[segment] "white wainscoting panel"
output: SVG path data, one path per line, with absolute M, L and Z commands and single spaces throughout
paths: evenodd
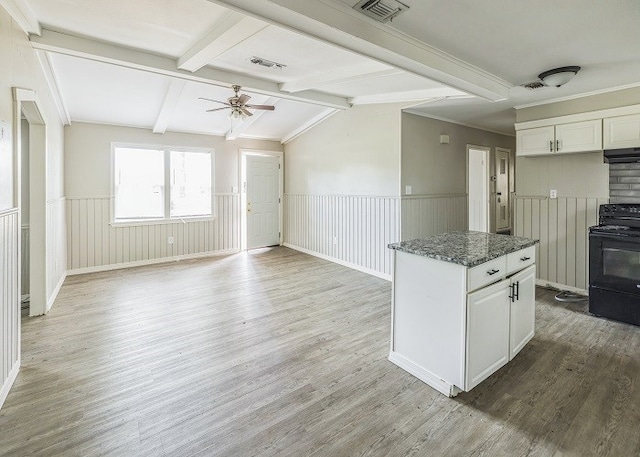
M 516 196 L 514 226 L 514 235 L 539 239 L 536 256 L 537 274 L 539 280 L 584 290 L 588 288 L 588 228 L 597 224 L 599 205 L 608 202 L 608 198 L 568 197 L 553 199 L 542 196 Z
M 454 194 L 452 195 L 428 195 L 403 197 L 401 206 L 402 214 L 401 224 L 402 240 L 409 240 L 439 234 L 456 230 L 467 230 L 467 194 Z
M 239 194 L 224 194 L 215 196 L 214 200 L 216 217 L 212 220 L 163 223 L 148 225 L 115 226 L 110 225 L 110 198 L 67 198 L 67 262 L 69 271 L 76 270 L 148 261 L 223 251 L 238 250 L 240 245 Z M 169 236 L 174 238 L 174 244 L 167 243 Z
M 29 235 L 30 233 L 29 226 L 22 226 L 21 229 L 21 296 L 29 295 L 29 245 Z
M 47 267 L 46 271 L 47 303 L 47 311 L 50 309 L 66 276 L 67 266 L 67 245 L 66 241 L 67 237 L 66 228 L 66 199 L 63 197 L 47 201 L 46 216 L 46 224 L 47 229 L 46 236 L 46 251 Z
M 18 209 L 0 213 L 0 380 L 1 384 L 0 393 L 0 407 L 1 407 L 16 376 L 20 361 L 20 309 L 19 270 L 19 220 Z
M 389 279 L 392 271 L 392 257 L 387 245 L 399 240 L 399 198 L 395 197 L 328 195 L 314 195 L 286 194 L 284 198 L 284 241 L 286 245 L 338 261 L 340 263 L 377 274 Z

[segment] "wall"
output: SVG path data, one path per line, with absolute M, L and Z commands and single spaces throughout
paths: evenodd
M 29 294 L 29 212 L 30 208 L 29 203 L 29 131 L 29 124 L 26 119 L 22 119 L 21 123 L 21 210 L 21 296 L 23 297 Z
M 402 240 L 426 236 L 453 230 L 463 230 L 467 228 L 467 192 L 466 187 L 467 145 L 484 146 L 491 148 L 490 174 L 495 175 L 495 148 L 499 147 L 511 150 L 513 155 L 515 151 L 515 138 L 404 112 L 402 116 L 402 139 L 401 188 L 403 193 L 407 185 L 412 186 L 412 196 L 402 196 Z M 491 205 L 490 230 L 495 228 L 494 204 L 496 196 L 494 187 L 490 186 L 490 201 Z M 450 144 L 440 144 L 440 134 L 447 134 L 450 138 Z M 511 177 L 513 177 L 513 165 L 511 165 Z
M 12 162 L 19 163 L 18 155 L 13 143 L 13 134 L 20 130 L 14 122 L 14 107 L 12 88 L 17 87 L 34 90 L 38 96 L 44 120 L 47 126 L 45 139 L 46 147 L 46 166 L 47 186 L 40 198 L 46 199 L 49 217 L 43 217 L 41 221 L 29 221 L 33 223 L 45 224 L 46 233 L 54 232 L 63 236 L 51 237 L 45 247 L 46 297 L 48 302 L 53 302 L 58 286 L 64 278 L 65 253 L 63 224 L 64 220 L 64 208 L 58 203 L 64 200 L 62 184 L 63 171 L 62 164 L 62 152 L 63 130 L 36 55 L 30 46 L 26 35 L 4 10 L 0 7 L 0 58 L 3 63 L 3 69 L 0 73 L 0 125 L 2 132 L 0 139 L 0 170 L 16 170 L 14 183 L 16 189 L 20 189 L 17 169 Z M 21 215 L 17 198 L 7 198 L 7 192 L 3 192 L 3 202 L 0 206 L 0 312 L 0 407 L 6 397 L 20 366 L 20 324 L 19 255 Z
M 602 151 L 588 153 L 516 158 L 516 214 L 515 235 L 539 237 L 538 256 L 538 279 L 543 283 L 585 290 L 588 285 L 588 227 L 597 223 L 597 206 L 608 201 L 609 193 L 609 166 L 603 162 Z M 619 104 L 619 97 L 610 93 L 611 101 L 601 95 L 517 110 L 518 121 L 578 113 L 581 109 L 588 110 L 611 108 L 613 101 Z M 548 199 L 550 189 L 557 189 L 557 200 Z M 637 98 L 632 104 L 638 103 Z
M 223 137 L 168 132 L 162 135 L 154 134 L 149 130 L 144 129 L 81 123 L 75 123 L 65 128 L 65 189 L 67 196 L 67 206 L 68 268 L 74 273 L 98 270 L 120 266 L 142 264 L 179 257 L 205 255 L 213 252 L 238 250 L 240 245 L 239 202 L 239 148 L 275 151 L 283 151 L 280 143 L 269 141 L 247 140 L 226 141 Z M 111 142 L 171 146 L 185 146 L 209 148 L 215 150 L 214 177 L 213 187 L 216 219 L 212 221 L 182 222 L 122 227 L 111 226 L 110 202 L 111 196 Z M 172 246 L 166 242 L 171 235 L 176 240 Z
M 387 278 L 391 275 L 391 258 L 386 245 L 399 239 L 400 114 L 401 106 L 396 104 L 358 106 L 337 113 L 285 145 L 285 216 L 284 241 L 288 246 Z
M 569 100 L 551 103 L 520 109 L 516 111 L 516 118 L 517 122 L 522 122 L 580 113 L 640 104 L 640 86 L 636 87 L 613 91 L 590 96 L 580 97 Z

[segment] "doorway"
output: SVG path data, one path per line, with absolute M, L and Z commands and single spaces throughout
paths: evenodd
M 485 232 L 489 232 L 489 158 L 490 148 L 486 147 L 467 145 L 467 182 L 468 204 L 468 224 L 469 230 Z
M 242 219 L 241 223 L 242 243 L 241 249 L 254 249 L 263 247 L 280 245 L 282 240 L 282 196 L 283 192 L 282 179 L 282 153 L 253 151 L 242 151 L 241 177 L 242 187 L 241 197 Z
M 495 224 L 496 232 L 510 234 L 511 223 L 510 214 L 510 195 L 509 191 L 510 173 L 510 149 L 496 148 L 495 153 L 495 168 L 496 184 L 495 193 L 496 191 L 495 216 L 496 219 Z
M 15 104 L 14 121 L 16 125 L 16 141 L 21 163 L 23 157 L 27 157 L 28 163 L 19 165 L 20 180 L 28 180 L 28 195 L 22 195 L 23 189 L 22 182 L 20 186 L 19 206 L 21 210 L 21 219 L 26 218 L 28 230 L 28 254 L 21 254 L 21 262 L 28 262 L 26 267 L 20 267 L 21 275 L 20 282 L 28 283 L 28 288 L 20 287 L 21 296 L 28 294 L 29 304 L 29 316 L 45 315 L 47 311 L 46 267 L 46 225 L 47 221 L 46 194 L 47 187 L 46 164 L 46 125 L 40 109 L 38 100 L 34 91 L 15 88 L 14 93 Z M 23 244 L 22 238 L 25 224 L 21 220 L 21 251 Z M 23 133 L 23 125 L 28 131 Z

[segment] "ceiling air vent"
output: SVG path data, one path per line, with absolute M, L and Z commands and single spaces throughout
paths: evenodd
M 533 81 L 535 82 L 531 82 L 524 84 L 521 86 L 530 90 L 536 90 L 545 87 L 545 85 L 540 81 Z
M 392 0 L 362 0 L 356 4 L 353 8 L 378 21 L 382 22 L 386 22 L 391 20 L 402 12 L 408 10 L 410 7 L 398 1 Z

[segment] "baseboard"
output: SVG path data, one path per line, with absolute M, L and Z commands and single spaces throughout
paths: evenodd
M 186 260 L 221 256 L 239 253 L 240 249 L 229 249 L 231 250 L 211 251 L 193 254 L 187 254 L 179 256 L 167 257 L 114 264 L 68 270 L 66 274 L 67 276 L 71 276 L 83 274 L 101 272 L 152 265 L 175 262 Z
M 390 351 L 388 360 L 427 384 L 441 393 L 449 397 L 454 397 L 462 391 L 454 385 L 450 384 L 434 374 L 394 351 Z
M 536 285 L 542 287 L 554 289 L 561 291 L 567 291 L 583 295 L 588 296 L 588 290 L 552 282 L 545 280 L 540 279 L 536 279 Z
M 392 275 L 383 273 L 370 269 L 362 267 L 358 265 L 348 262 L 342 260 L 334 257 L 329 256 L 297 246 L 287 243 L 283 243 L 283 246 L 326 260 L 331 262 L 336 263 L 349 268 L 369 274 L 388 281 L 392 281 Z
M 14 383 L 18 375 L 19 370 L 21 363 L 20 357 L 10 372 L 1 389 L 0 390 L 0 409 L 1 409 L 8 395 L 10 390 Z
M 67 272 L 65 272 L 60 279 L 56 287 L 51 295 L 48 299 L 46 307 L 46 312 L 45 314 L 49 312 L 53 305 L 67 276 Z

